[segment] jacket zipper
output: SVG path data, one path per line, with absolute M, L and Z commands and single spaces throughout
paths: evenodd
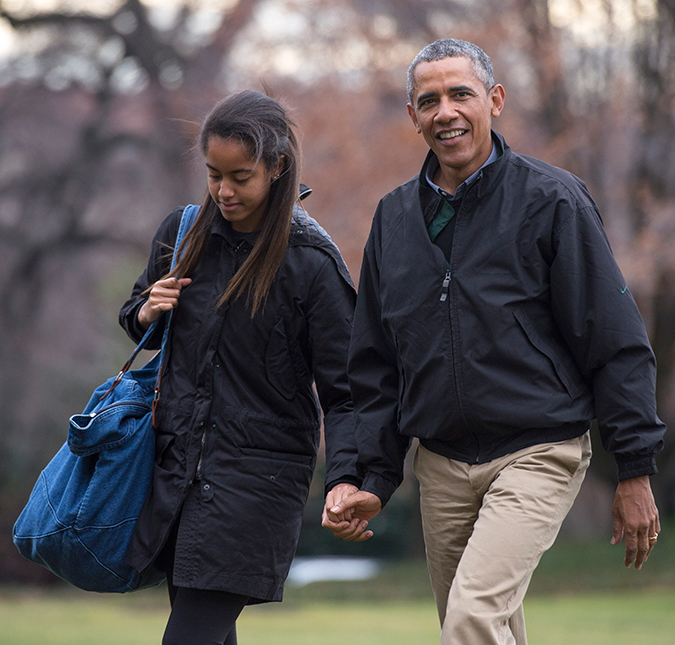
M 450 309 L 449 296 L 449 290 L 451 279 L 451 271 L 449 265 L 446 270 L 442 284 L 440 302 L 447 302 L 447 313 L 450 327 L 451 343 L 451 353 L 453 369 L 453 384 L 460 414 L 468 430 L 469 425 L 466 421 L 460 398 L 460 394 L 457 379 L 457 371 L 458 367 L 455 358 L 454 333 Z M 480 444 L 475 432 L 469 429 L 469 431 L 474 438 L 477 448 L 474 463 L 478 463 L 480 452 Z M 455 215 L 456 218 L 459 218 L 461 207 Z M 454 248 L 456 240 L 456 236 L 452 243 Z M 475 182 L 469 190 L 474 187 L 477 182 Z
M 462 409 L 457 381 L 457 363 L 455 359 L 454 333 L 451 315 L 450 304 L 448 299 L 449 295 L 449 287 L 451 280 L 451 271 L 449 267 L 446 270 L 442 284 L 440 302 L 445 302 L 446 303 L 446 316 L 447 314 L 450 333 L 450 343 L 451 357 L 453 369 L 453 384 L 456 398 L 462 419 L 464 419 L 464 415 Z
M 440 301 L 444 303 L 447 299 L 449 291 L 449 286 L 451 279 L 451 272 L 449 268 L 446 271 L 442 284 L 442 287 Z
M 208 424 L 207 424 L 202 421 L 201 424 L 203 427 L 200 443 L 199 457 L 196 469 L 194 481 L 200 481 L 202 478 L 202 472 L 204 456 L 204 451 Z M 240 240 L 235 244 L 234 251 L 234 260 L 235 262 L 233 275 L 238 271 L 243 262 L 240 262 L 240 251 L 245 244 L 245 240 Z M 248 254 L 248 249 L 244 249 L 244 253 Z
M 204 451 L 206 435 L 206 425 L 202 421 L 203 428 L 200 444 L 200 450 L 198 462 L 196 470 L 195 479 L 196 481 L 200 481 L 202 477 L 202 468 Z

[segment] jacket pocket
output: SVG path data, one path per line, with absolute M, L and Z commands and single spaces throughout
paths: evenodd
M 396 348 L 398 375 L 399 382 L 398 383 L 398 394 L 397 417 L 397 425 L 400 429 L 401 424 L 402 410 L 402 404 L 405 399 L 406 389 L 406 378 L 404 365 L 401 352 L 396 334 L 392 334 Z
M 283 318 L 273 328 L 268 344 L 265 357 L 266 373 L 268 380 L 281 395 L 288 400 L 292 400 L 296 396 L 298 389 L 297 377 L 294 370 Z
M 570 397 L 575 398 L 580 394 L 582 390 L 579 378 L 575 378 L 573 374 L 575 370 L 574 365 L 566 365 L 572 362 L 572 357 L 563 357 L 555 346 L 553 342 L 541 335 L 529 315 L 525 312 L 522 306 L 513 311 L 514 316 L 526 335 L 531 344 L 540 352 L 548 358 L 552 365 L 558 378 L 562 382 Z
M 246 447 L 241 447 L 240 451 L 243 456 L 258 458 L 267 460 L 271 462 L 287 462 L 304 465 L 313 469 L 315 461 L 315 457 L 307 455 L 273 451 L 265 449 Z

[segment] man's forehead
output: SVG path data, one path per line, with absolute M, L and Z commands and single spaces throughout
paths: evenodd
M 478 85 L 482 86 L 482 83 L 476 74 L 471 60 L 465 57 L 456 56 L 458 57 L 449 57 L 435 61 L 422 61 L 415 68 L 413 74 L 416 92 L 421 84 L 433 84 L 441 82 L 447 79 L 456 79 L 461 77 L 463 85 L 472 86 Z
M 428 80 L 440 79 L 445 76 L 456 74 L 464 75 L 473 79 L 479 83 L 481 82 L 475 71 L 472 60 L 463 56 L 452 56 L 438 60 L 423 61 L 418 64 L 413 73 L 414 77 L 417 82 L 422 82 Z

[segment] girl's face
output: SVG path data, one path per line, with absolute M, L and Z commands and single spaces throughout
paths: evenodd
M 283 161 L 279 161 L 279 168 L 269 170 L 263 160 L 257 162 L 251 155 L 246 145 L 236 139 L 223 139 L 213 135 L 209 140 L 206 153 L 206 164 L 208 171 L 208 183 L 210 195 L 218 206 L 224 218 L 231 223 L 234 230 L 241 232 L 251 232 L 260 230 L 266 209 L 273 176 L 282 171 Z

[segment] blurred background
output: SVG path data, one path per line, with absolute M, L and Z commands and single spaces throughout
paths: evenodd
M 66 438 L 68 417 L 82 409 L 95 385 L 117 372 L 134 347 L 117 324 L 117 312 L 143 268 L 156 226 L 177 204 L 200 203 L 206 187 L 203 166 L 192 144 L 202 118 L 223 95 L 244 88 L 264 90 L 291 107 L 301 133 L 305 158 L 303 181 L 314 189 L 304 205 L 338 242 L 356 282 L 372 215 L 381 196 L 418 172 L 427 148 L 406 113 L 405 74 L 409 63 L 422 46 L 440 37 L 457 37 L 476 42 L 491 56 L 497 80 L 506 87 L 506 108 L 494 125 L 513 149 L 563 167 L 584 178 L 600 207 L 617 258 L 644 317 L 658 361 L 658 408 L 668 426 L 675 421 L 675 2 L 665 0 L 0 0 L 0 582 L 54 585 L 52 574 L 20 558 L 11 541 L 11 529 L 40 471 Z M 377 537 L 362 545 L 343 544 L 319 527 L 323 486 L 319 463 L 298 552 L 303 557 L 339 555 L 376 556 L 401 565 L 423 561 L 415 479 L 410 474 L 383 514 L 371 523 Z M 571 562 L 596 562 L 583 546 L 599 540 L 618 571 L 623 555 L 609 547 L 615 469 L 596 439 L 594 460 L 585 486 L 561 534 L 556 581 Z M 675 442 L 670 441 L 658 460 L 660 474 L 652 480 L 661 512 L 667 519 L 675 516 Z M 408 589 L 419 578 L 404 572 Z M 655 566 L 651 576 L 673 568 Z M 431 597 L 423 573 L 423 593 Z

